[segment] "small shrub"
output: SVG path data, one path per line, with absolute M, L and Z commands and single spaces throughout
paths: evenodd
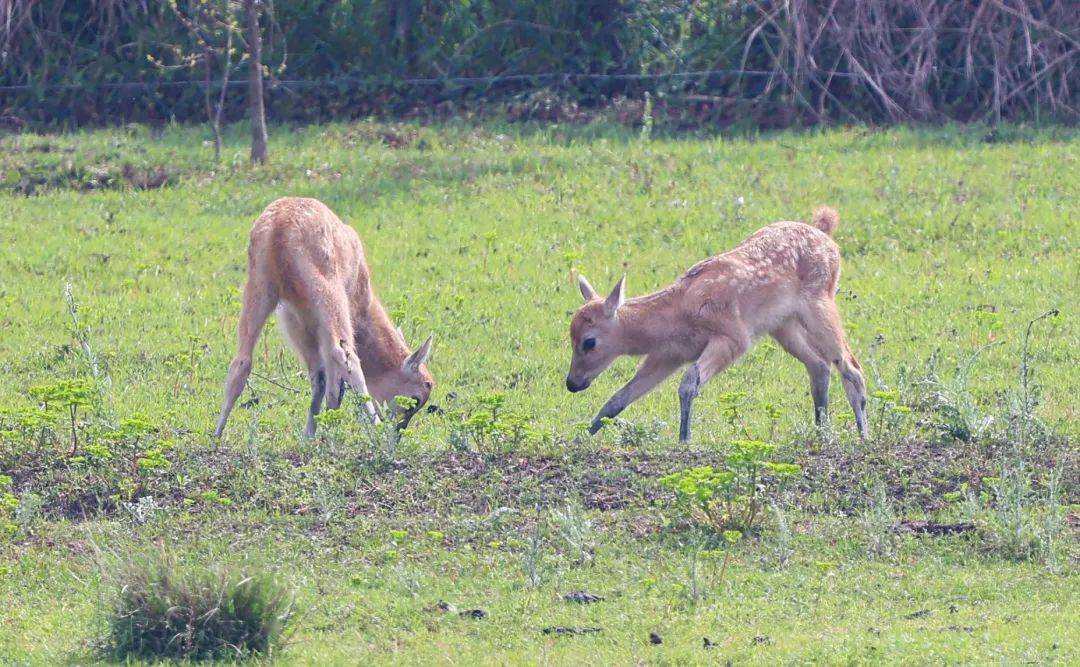
M 721 469 L 705 466 L 687 469 L 662 477 L 659 484 L 672 490 L 676 497 L 676 506 L 686 513 L 693 522 L 718 534 L 729 530 L 752 531 L 757 527 L 762 507 L 777 496 L 785 480 L 799 473 L 800 469 L 798 465 L 772 462 L 765 459 L 776 447 L 760 441 L 736 441 L 727 457 L 725 466 Z
M 975 524 L 988 551 L 1005 558 L 1016 560 L 1026 560 L 1040 558 L 1052 569 L 1056 568 L 1059 547 L 1063 541 L 1059 538 L 1066 528 L 1065 512 L 1060 503 L 1060 471 L 1051 471 L 1042 494 L 1033 489 L 1032 472 L 1021 460 L 1002 466 L 998 476 L 983 478 L 983 489 L 977 494 L 970 488 L 963 488 L 963 507 L 968 518 Z
M 314 418 L 319 426 L 318 436 L 315 442 L 319 448 L 327 448 L 324 453 L 336 458 L 343 452 L 358 450 L 367 457 L 375 468 L 383 469 L 391 465 L 396 461 L 402 436 L 393 420 L 384 418 L 375 424 L 370 418 L 363 407 L 371 398 L 364 396 L 359 398 L 353 411 L 349 411 L 346 407 L 325 410 Z M 382 415 L 387 415 L 391 412 L 384 406 L 379 406 L 376 411 Z
M 41 404 L 41 410 L 48 412 L 50 408 L 59 409 L 66 413 L 70 420 L 71 456 L 78 451 L 78 424 L 77 419 L 79 408 L 91 406 L 97 397 L 96 386 L 92 380 L 77 378 L 57 381 L 49 384 L 33 386 L 29 391 L 32 397 Z
M 146 659 L 225 659 L 270 654 L 280 645 L 283 630 L 293 615 L 292 600 L 286 591 L 269 575 L 246 576 L 231 570 L 184 569 L 167 557 L 159 556 L 128 565 L 115 575 L 119 592 L 109 623 L 110 633 L 105 649 L 108 657 L 117 660 Z
M 928 421 L 943 442 L 969 442 L 987 435 L 994 419 L 980 410 L 969 386 L 970 373 L 978 356 L 990 346 L 984 346 L 971 355 L 957 370 L 952 379 L 944 380 L 938 372 L 938 361 L 936 353 L 928 359 L 925 377 L 915 382 L 918 393 L 918 407 L 929 417 Z
M 617 427 L 616 440 L 620 447 L 643 450 L 661 444 L 661 436 L 666 425 L 663 421 L 655 418 L 644 422 L 632 422 L 620 419 L 615 421 Z
M 505 409 L 506 396 L 501 392 L 479 395 L 476 400 L 479 405 L 476 410 L 455 412 L 451 415 L 452 423 L 449 439 L 454 449 L 465 451 L 497 450 L 503 448 L 519 449 L 525 446 L 537 444 L 544 438 L 533 426 L 531 417 Z

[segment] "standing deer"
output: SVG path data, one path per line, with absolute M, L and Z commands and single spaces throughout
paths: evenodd
M 266 320 L 275 309 L 289 341 L 306 366 L 313 391 L 304 435 L 313 436 L 324 395 L 328 409 L 339 408 L 346 384 L 362 394 L 369 394 L 376 402 L 389 404 L 400 419 L 398 427 L 403 428 L 430 396 L 434 380 L 424 365 L 430 353 L 431 337 L 415 352 L 410 352 L 400 331 L 395 329 L 373 289 L 360 238 L 321 201 L 305 198 L 281 198 L 268 205 L 251 228 L 248 250 L 248 275 L 238 329 L 238 350 L 229 367 L 222 410 L 214 434 L 220 437 L 234 404 L 245 386 L 252 367 L 252 352 Z M 396 395 L 412 398 L 412 406 L 404 409 L 395 403 Z M 371 420 L 379 420 L 373 403 L 364 405 Z
M 570 392 L 584 391 L 619 355 L 645 356 L 634 377 L 610 398 L 592 421 L 590 433 L 596 434 L 605 419 L 615 416 L 685 364 L 690 364 L 680 383 L 680 441 L 689 440 L 691 409 L 701 387 L 751 348 L 756 337 L 768 334 L 805 365 L 809 374 L 816 422 L 820 425 L 826 417 L 831 365 L 837 366 L 861 436 L 868 437 L 865 383 L 861 369 L 846 340 L 835 301 L 841 265 L 839 248 L 830 236 L 838 225 L 838 213 L 829 207 L 819 207 L 812 216 L 813 226 L 797 222 L 776 222 L 757 231 L 732 250 L 697 263 L 669 287 L 643 297 L 624 299 L 625 275 L 606 299 L 600 297 L 582 275 L 578 284 L 586 302 L 574 315 L 571 326 L 572 361 L 565 385 Z

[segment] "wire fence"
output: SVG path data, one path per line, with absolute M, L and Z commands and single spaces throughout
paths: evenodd
M 575 72 L 516 73 L 504 75 L 425 77 L 365 77 L 341 76 L 316 79 L 272 79 L 267 82 L 271 87 L 304 88 L 349 84 L 365 87 L 473 85 L 490 85 L 506 82 L 566 82 L 658 82 L 667 80 L 700 79 L 711 77 L 771 77 L 777 75 L 775 71 L 758 70 L 711 69 L 647 74 L 614 74 Z M 125 90 L 147 91 L 162 88 L 204 88 L 207 84 L 206 80 L 183 80 L 132 81 L 122 82 L 86 82 L 33 85 L 25 84 L 0 86 L 0 92 L 68 90 Z M 210 87 L 217 89 L 224 85 L 240 88 L 248 85 L 247 80 L 211 81 Z M 857 74 L 842 72 L 837 77 L 857 78 Z
M 641 97 L 647 92 L 673 100 L 709 99 L 738 107 L 726 116 L 739 117 L 749 100 L 766 123 L 784 114 L 788 122 L 993 120 L 1080 120 L 1080 17 L 1075 0 L 912 0 L 902 3 L 872 0 L 855 3 L 753 0 L 734 4 L 721 0 L 685 2 L 577 3 L 566 0 L 516 3 L 513 11 L 493 0 L 475 0 L 470 3 L 372 2 L 336 3 L 318 12 L 303 3 L 278 5 L 268 26 L 270 55 L 263 59 L 272 73 L 266 84 L 277 120 L 297 120 L 411 111 L 444 102 L 495 105 L 551 89 L 562 98 L 599 106 L 619 97 Z M 58 13 L 41 9 L 61 6 L 62 0 L 0 2 L 0 122 L 68 124 L 171 118 L 186 120 L 205 117 L 210 90 L 219 91 L 226 118 L 235 117 L 246 95 L 247 77 L 229 80 L 230 74 L 247 70 L 247 62 L 229 58 L 210 32 L 201 32 L 196 45 L 177 26 L 177 7 L 206 7 L 196 0 L 165 10 L 141 2 L 77 3 L 88 23 L 76 30 Z

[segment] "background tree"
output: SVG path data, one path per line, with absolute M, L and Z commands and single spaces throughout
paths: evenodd
M 215 159 L 219 160 L 222 148 L 221 123 L 231 76 L 235 66 L 244 61 L 244 55 L 235 60 L 234 36 L 242 42 L 240 20 L 236 0 L 170 0 L 169 7 L 186 32 L 187 44 L 168 45 L 166 50 L 171 52 L 173 63 L 167 63 L 150 55 L 149 60 L 163 69 L 202 69 L 204 85 L 204 104 L 208 123 L 213 131 Z M 214 76 L 219 70 L 221 74 L 220 90 L 214 95 Z
M 248 53 L 249 82 L 248 91 L 249 116 L 251 121 L 252 129 L 251 161 L 263 163 L 267 157 L 267 135 L 263 87 L 262 52 L 262 33 L 259 21 L 263 6 L 262 0 L 243 0 L 245 19 L 245 29 Z

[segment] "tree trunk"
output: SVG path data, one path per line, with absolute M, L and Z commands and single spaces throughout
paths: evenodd
M 259 22 L 262 0 L 244 0 L 246 29 L 249 57 L 249 87 L 248 92 L 249 114 L 252 127 L 251 162 L 264 162 L 267 157 L 267 133 L 265 117 L 261 54 L 262 56 L 262 38 Z

